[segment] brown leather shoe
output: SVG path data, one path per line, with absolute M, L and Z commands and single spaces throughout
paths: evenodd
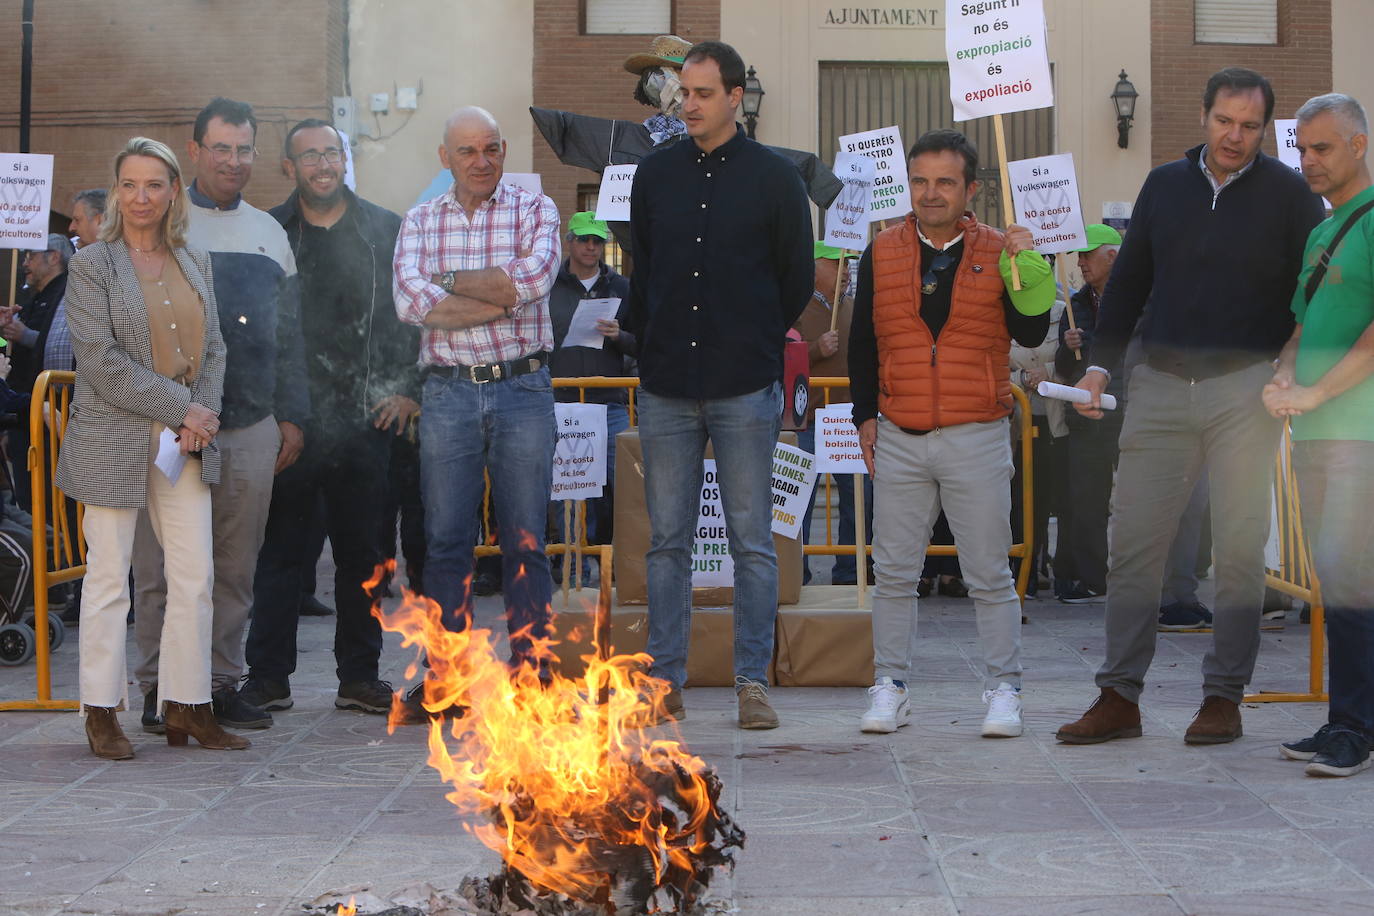
M 186 746 L 188 737 L 194 737 L 203 748 L 221 750 L 240 750 L 248 748 L 251 743 L 248 739 L 225 731 L 215 718 L 211 703 L 193 704 L 184 704 L 168 700 L 164 717 L 168 746 Z
M 1227 743 L 1243 736 L 1241 716 L 1238 703 L 1214 695 L 1205 697 L 1197 714 L 1185 733 L 1185 743 L 1193 745 L 1203 745 Z
M 89 746 L 93 754 L 102 758 L 114 760 L 130 759 L 134 757 L 132 745 L 122 731 L 114 708 L 85 706 L 85 727 Z
M 1118 738 L 1140 737 L 1142 734 L 1139 705 L 1124 698 L 1113 688 L 1103 687 L 1099 697 L 1080 719 L 1061 727 L 1055 735 L 1060 742 L 1071 744 L 1095 744 Z

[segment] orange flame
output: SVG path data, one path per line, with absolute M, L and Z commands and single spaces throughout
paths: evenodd
M 351 895 L 348 903 L 339 905 L 335 912 L 336 916 L 356 916 L 357 912 L 355 904 L 355 897 Z
M 607 849 L 635 846 L 647 854 L 657 883 L 664 881 L 671 865 L 691 872 L 691 856 L 708 845 L 704 825 L 714 809 L 703 774 L 707 766 L 678 742 L 648 735 L 644 729 L 667 718 L 662 705 L 669 685 L 646 674 L 651 659 L 643 654 L 606 659 L 585 655 L 586 673 L 573 679 L 538 669 L 556 664 L 551 639 L 532 639 L 536 661 L 512 668 L 497 658 L 490 630 L 448 631 L 437 603 L 406 591 L 402 606 L 394 613 L 373 609 L 384 629 L 403 635 L 403 645 L 419 647 L 431 665 L 424 683 L 424 707 L 435 715 L 428 731 L 428 762 L 453 789 L 445 796 L 470 822 L 464 827 L 538 887 L 584 900 L 604 898 L 609 879 L 605 873 Z M 662 785 L 671 785 L 676 802 L 668 811 L 659 800 Z M 441 713 L 455 706 L 465 708 L 446 731 Z M 400 707 L 394 704 L 391 725 L 394 730 Z M 645 782 L 645 775 L 662 784 L 657 788 Z M 413 678 L 419 666 L 413 663 L 406 675 Z

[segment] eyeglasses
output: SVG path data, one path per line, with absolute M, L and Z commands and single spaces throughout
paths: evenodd
M 203 143 L 198 144 L 208 151 L 216 163 L 227 163 L 237 158 L 237 161 L 244 163 L 251 163 L 257 155 L 257 150 L 252 145 L 241 145 L 234 148 L 224 144 L 217 144 L 213 146 L 208 146 Z
M 322 160 L 331 164 L 339 164 L 342 160 L 343 154 L 340 149 L 331 147 L 326 149 L 322 152 L 310 150 L 301 153 L 293 157 L 295 161 L 302 165 L 309 167 L 317 166 Z
M 580 243 L 595 243 L 604 244 L 606 240 L 600 236 L 594 235 L 575 235 L 573 238 L 574 241 Z
M 922 279 L 921 291 L 923 295 L 930 295 L 938 289 L 939 283 L 938 274 L 946 270 L 954 263 L 954 259 L 950 255 L 942 253 L 936 256 L 931 263 L 930 267 Z

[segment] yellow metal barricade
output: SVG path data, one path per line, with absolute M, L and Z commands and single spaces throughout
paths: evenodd
M 68 425 L 71 398 L 75 373 L 48 370 L 41 373 L 36 381 L 30 401 L 30 443 L 26 462 L 31 476 L 33 532 L 32 539 L 36 647 L 35 651 L 36 695 L 33 700 L 0 702 L 0 711 L 25 710 L 77 710 L 78 700 L 53 699 L 51 693 L 50 641 L 47 628 L 49 587 L 81 578 L 85 573 L 85 544 L 80 531 L 83 508 L 68 499 L 55 483 L 58 450 Z M 51 508 L 51 548 L 48 547 L 48 515 Z
M 1310 609 L 1310 651 L 1307 693 L 1262 691 L 1245 697 L 1247 702 L 1326 702 L 1329 696 L 1323 689 L 1325 642 L 1324 615 L 1319 582 L 1312 565 L 1310 546 L 1303 531 L 1297 482 L 1291 459 L 1292 443 L 1290 426 L 1285 422 L 1281 446 L 1275 460 L 1274 498 L 1279 552 L 1279 567 L 1266 569 L 1266 585 L 1284 594 L 1308 602 Z

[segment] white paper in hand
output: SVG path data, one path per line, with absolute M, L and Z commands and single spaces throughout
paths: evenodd
M 602 349 L 606 339 L 596 327 L 597 321 L 615 318 L 621 301 L 618 297 L 604 299 L 584 299 L 580 301 L 569 324 L 568 330 L 562 343 L 563 347 L 586 347 L 594 349 Z
M 176 484 L 185 466 L 188 456 L 181 453 L 176 434 L 164 426 L 160 434 L 158 442 L 158 449 L 154 464 L 167 478 L 172 485 Z

